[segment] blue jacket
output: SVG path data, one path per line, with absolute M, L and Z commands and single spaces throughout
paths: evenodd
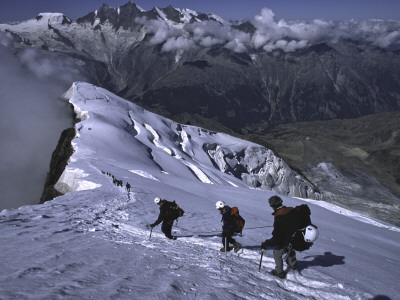
M 223 233 L 227 233 L 232 234 L 234 233 L 233 228 L 234 230 L 234 219 L 232 215 L 231 214 L 231 207 L 227 206 L 225 207 L 227 208 L 222 211 L 221 212 L 222 217 L 221 220 L 223 223 L 222 229 Z

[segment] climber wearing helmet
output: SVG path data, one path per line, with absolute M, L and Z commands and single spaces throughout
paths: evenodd
M 153 228 L 162 222 L 162 226 L 161 229 L 167 238 L 176 240 L 176 237 L 171 234 L 173 223 L 177 218 L 183 215 L 184 211 L 173 201 L 172 202 L 156 197 L 154 200 L 155 204 L 160 205 L 160 212 L 157 220 L 152 224 L 150 224 L 150 227 Z
M 220 211 L 222 217 L 221 221 L 223 222 L 222 231 L 222 241 L 223 247 L 219 250 L 222 252 L 229 251 L 233 249 L 228 245 L 233 244 L 233 248 L 236 253 L 240 248 L 240 244 L 236 242 L 236 240 L 232 238 L 233 234 L 235 233 L 234 230 L 235 228 L 234 221 L 233 217 L 231 213 L 231 208 L 228 206 L 222 201 L 217 201 L 216 204 L 216 209 Z

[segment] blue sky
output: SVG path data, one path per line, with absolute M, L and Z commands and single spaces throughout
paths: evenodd
M 214 13 L 226 19 L 251 19 L 260 12 L 263 7 L 269 7 L 275 14 L 277 19 L 294 20 L 301 20 L 320 19 L 339 21 L 351 19 L 367 19 L 374 18 L 399 20 L 400 14 L 400 0 L 197 0 L 139 0 L 133 1 L 146 10 L 150 9 L 155 6 L 164 7 L 171 5 L 178 8 L 188 8 L 207 13 Z M 4 0 L 1 5 L 0 16 L 0 23 L 25 20 L 32 18 L 41 12 L 60 12 L 74 20 L 85 15 L 90 12 L 95 10 L 105 3 L 113 7 L 125 4 L 129 0 L 70 0 L 66 1 L 52 0 Z

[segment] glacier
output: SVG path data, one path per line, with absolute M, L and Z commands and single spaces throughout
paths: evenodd
M 307 182 L 285 166 L 283 161 L 274 157 L 272 152 L 255 144 L 216 132 L 211 132 L 198 127 L 182 125 L 150 112 L 103 89 L 87 83 L 76 82 L 63 97 L 73 105 L 75 111 L 83 112 L 75 125 L 74 151 L 63 174 L 57 183 L 64 194 L 42 204 L 0 211 L 0 299 L 39 299 L 79 298 L 116 299 L 388 299 L 396 299 L 399 293 L 398 280 L 400 273 L 400 228 L 352 212 L 322 201 L 297 196 Z M 258 268 L 261 242 L 270 236 L 273 217 L 267 203 L 269 197 L 280 192 L 286 192 L 282 197 L 286 206 L 293 206 L 308 202 L 312 212 L 312 221 L 319 227 L 320 237 L 310 250 L 297 254 L 299 273 L 289 273 L 284 281 L 269 274 L 274 265 L 271 248 L 266 250 L 260 272 Z M 220 253 L 220 216 L 214 205 L 219 199 L 231 206 L 238 206 L 246 222 L 243 235 L 236 238 L 244 248 L 241 253 Z M 158 227 L 154 228 L 151 237 L 148 227 L 158 216 L 158 208 L 153 201 L 156 196 L 176 201 L 185 210 L 185 214 L 173 227 L 173 234 L 179 237 L 176 241 L 167 240 Z M 265 181 L 269 186 L 249 185 L 249 177 L 258 180 L 267 174 L 271 174 Z M 271 185 L 283 187 L 278 190 L 271 189 Z
M 80 177 L 95 177 L 100 167 L 93 160 L 101 160 L 112 165 L 111 159 L 122 151 L 124 159 L 130 167 L 123 167 L 130 170 L 134 167 L 133 162 L 138 159 L 136 155 L 141 155 L 157 165 L 159 169 L 157 173 L 164 172 L 184 177 L 195 177 L 203 183 L 226 185 L 232 176 L 225 175 L 232 175 L 241 181 L 239 186 L 248 185 L 254 188 L 271 190 L 281 194 L 305 198 L 320 199 L 320 195 L 313 185 L 294 171 L 281 159 L 270 150 L 256 144 L 249 142 L 221 133 L 211 132 L 199 127 L 183 125 L 161 117 L 145 110 L 138 106 L 114 95 L 104 89 L 85 83 L 74 83 L 71 88 L 64 96 L 73 106 L 76 117 L 81 121 L 76 124 L 76 137 L 72 142 L 75 152 L 70 158 L 70 163 L 54 187 L 60 192 L 78 190 L 72 186 L 76 185 L 83 189 L 92 188 L 105 183 L 100 182 L 89 185 L 86 179 L 84 183 Z M 82 160 L 88 165 L 84 175 L 78 172 Z M 171 159 L 182 162 L 178 170 Z M 137 147 L 141 150 L 134 154 L 128 151 Z M 145 168 L 143 171 L 156 178 L 158 174 L 153 174 Z M 143 155 L 143 151 L 151 155 Z

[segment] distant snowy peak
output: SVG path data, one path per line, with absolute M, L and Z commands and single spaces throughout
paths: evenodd
M 73 22 L 61 14 L 39 14 L 34 23 L 30 21 L 24 22 L 23 27 L 0 24 L 0 30 L 8 30 L 28 40 L 33 45 L 42 46 L 42 39 L 48 40 L 54 36 L 57 41 L 68 40 L 68 46 L 75 52 L 76 42 L 81 42 L 86 36 L 93 44 L 93 38 L 98 38 L 100 43 L 109 44 L 113 34 L 119 34 L 123 31 L 123 35 L 129 39 L 128 34 L 135 40 L 139 35 L 141 40 L 147 34 L 150 40 L 150 45 L 163 44 L 161 48 L 163 52 L 183 52 L 196 47 L 209 47 L 220 45 L 236 53 L 243 53 L 248 51 L 279 52 L 287 53 L 309 48 L 313 51 L 324 53 L 324 49 L 311 49 L 312 46 L 339 44 L 343 41 L 345 45 L 354 40 L 363 47 L 363 44 L 392 50 L 400 48 L 400 22 L 393 20 L 384 21 L 377 20 L 334 22 L 321 20 L 301 21 L 294 21 L 276 20 L 275 15 L 269 8 L 263 8 L 260 15 L 256 15 L 252 21 L 227 21 L 212 13 L 202 13 L 186 8 L 181 9 L 170 6 L 164 8 L 156 7 L 147 11 L 131 2 L 115 8 L 104 3 L 100 8 Z M 49 26 L 47 36 L 43 37 L 44 31 Z M 60 30 L 54 35 L 54 29 Z M 26 35 L 33 32 L 32 36 Z M 50 49 L 50 45 L 45 46 Z
M 5 29 L 9 29 L 11 30 L 30 33 L 34 33 L 40 31 L 46 31 L 50 29 L 64 27 L 69 25 L 73 23 L 68 17 L 61 13 L 54 13 L 46 12 L 44 13 L 39 13 L 35 18 L 10 25 L 4 24 Z
M 70 19 L 63 14 L 61 13 L 41 13 L 37 15 L 35 19 L 39 22 L 41 22 L 52 25 L 62 25 L 71 24 L 72 22 Z
M 83 17 L 76 20 L 77 24 L 82 24 L 89 23 L 95 27 L 96 25 L 108 23 L 112 24 L 115 29 L 119 29 L 121 27 L 125 29 L 131 28 L 134 24 L 134 19 L 142 16 L 143 10 L 135 4 L 131 2 L 124 5 L 117 8 L 114 8 L 104 4 L 99 9 L 94 12 L 92 12 Z
M 150 20 L 162 20 L 172 25 L 176 25 L 211 20 L 226 24 L 227 22 L 222 18 L 213 14 L 207 14 L 201 13 L 188 9 L 178 9 L 171 6 L 171 5 L 165 8 L 155 7 L 153 9 L 146 11 L 134 3 L 129 1 L 128 3 L 117 8 L 111 7 L 105 4 L 94 12 L 92 12 L 81 18 L 77 19 L 78 24 L 88 23 L 95 24 L 103 24 L 108 23 L 112 24 L 114 28 L 118 29 L 121 27 L 125 29 L 132 29 L 134 26 L 134 22 L 136 18 L 141 18 L 143 17 Z
M 184 8 L 186 9 L 177 9 L 182 15 L 182 21 L 185 23 L 189 23 L 192 18 L 196 19 L 196 18 L 198 15 L 199 14 L 195 11 L 190 9 Z

